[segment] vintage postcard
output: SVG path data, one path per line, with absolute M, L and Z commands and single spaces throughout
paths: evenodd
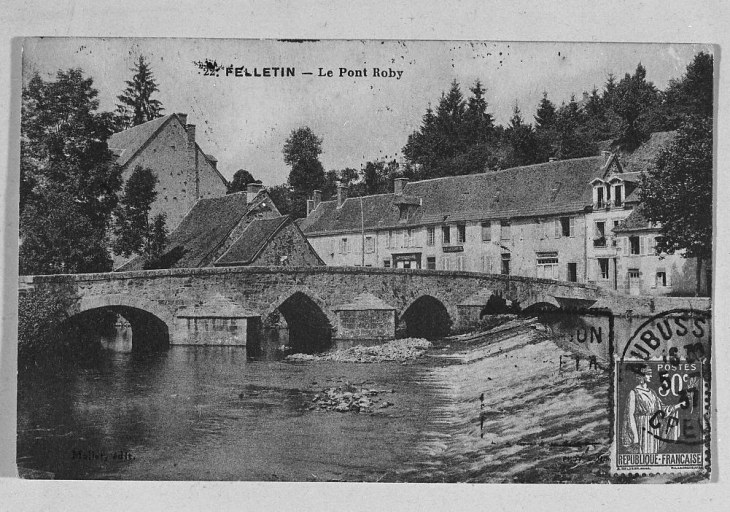
M 315 482 L 622 483 L 704 482 L 710 479 L 716 455 L 712 453 L 713 128 L 717 47 L 699 44 L 550 43 L 472 41 L 71 38 L 26 38 L 22 44 L 18 314 L 17 470 L 21 478 L 81 480 L 209 480 Z

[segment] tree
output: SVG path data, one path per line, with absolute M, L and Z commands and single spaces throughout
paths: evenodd
M 597 149 L 595 144 L 586 133 L 584 126 L 586 122 L 586 115 L 580 109 L 573 95 L 570 102 L 561 106 L 557 113 L 555 123 L 555 136 L 553 148 L 553 154 L 560 159 L 569 159 L 595 155 Z
M 158 87 L 148 63 L 144 56 L 140 55 L 134 67 L 130 69 L 134 74 L 131 80 L 125 82 L 127 86 L 123 93 L 118 96 L 117 112 L 118 128 L 124 129 L 141 124 L 162 116 L 163 109 L 160 100 L 150 98 L 155 93 L 159 91 Z
M 627 73 L 611 93 L 611 107 L 621 119 L 621 129 L 618 140 L 619 146 L 630 150 L 637 147 L 648 138 L 656 123 L 652 118 L 657 112 L 660 101 L 659 93 L 653 83 L 646 80 L 646 69 L 640 62 L 633 76 Z
M 74 198 L 64 191 L 50 190 L 28 202 L 20 215 L 21 239 L 19 250 L 19 271 L 21 275 L 26 275 L 106 272 L 112 269 L 112 260 L 109 254 L 108 243 L 104 230 L 99 230 L 83 212 Z
M 148 238 L 148 252 L 143 269 L 165 268 L 160 261 L 164 254 L 168 239 L 169 234 L 166 225 L 166 213 L 158 213 L 153 219 Z
M 543 92 L 543 97 L 539 105 L 535 117 L 535 129 L 536 161 L 541 162 L 546 162 L 554 153 L 554 146 L 556 145 L 557 135 L 556 127 L 557 115 L 556 107 L 548 98 L 547 92 Z
M 292 209 L 291 214 L 296 218 L 306 217 L 306 201 L 315 189 L 322 190 L 325 184 L 325 175 L 323 166 L 319 160 L 319 156 L 322 152 L 322 139 L 315 135 L 309 127 L 301 127 L 291 132 L 284 145 L 283 150 L 285 163 L 291 167 L 288 183 L 292 190 Z
M 115 233 L 116 237 L 113 247 L 115 252 L 127 258 L 134 253 L 140 254 L 149 258 L 152 253 L 152 237 L 153 227 L 150 223 L 149 214 L 152 205 L 157 195 L 155 189 L 158 179 L 151 169 L 137 166 L 125 184 L 119 207 L 115 211 Z
M 106 234 L 122 180 L 121 171 L 115 163 L 115 157 L 108 149 L 106 140 L 112 132 L 113 120 L 109 113 L 98 113 L 97 90 L 93 88 L 93 79 L 84 77 L 81 68 L 58 71 L 55 81 L 45 81 L 36 73 L 23 88 L 21 130 L 21 170 L 22 194 L 20 224 L 21 245 L 29 245 L 20 251 L 22 272 L 35 273 L 80 272 L 111 270 Z M 71 223 L 66 222 L 66 213 L 55 210 L 60 203 L 77 216 Z M 42 255 L 43 247 L 33 245 L 44 240 L 51 245 L 46 249 L 56 254 Z M 48 218 L 42 221 L 33 217 L 44 214 L 44 208 L 49 210 Z M 54 237 L 58 234 L 68 237 L 67 243 L 62 243 Z M 88 265 L 79 259 L 80 250 L 88 259 Z
M 289 215 L 292 211 L 292 193 L 289 186 L 286 184 L 283 184 L 268 188 L 268 193 L 273 203 L 282 215 Z
M 486 143 L 492 135 L 494 124 L 492 115 L 487 112 L 488 104 L 485 98 L 486 90 L 477 78 L 473 87 L 470 88 L 472 95 L 468 100 L 466 110 L 463 117 L 463 139 L 468 146 Z
M 227 194 L 235 193 L 237 192 L 246 191 L 248 183 L 254 183 L 258 181 L 245 169 L 240 169 L 236 171 L 231 182 L 227 185 Z
M 710 282 L 710 261 L 712 254 L 712 176 L 713 165 L 712 120 L 706 117 L 694 117 L 689 119 L 679 128 L 676 138 L 660 152 L 654 167 L 643 177 L 641 191 L 642 213 L 649 221 L 660 224 L 661 238 L 657 238 L 656 251 L 671 254 L 680 250 L 684 250 L 684 257 L 697 257 L 697 293 L 700 293 L 700 278 L 703 261 L 707 262 L 707 282 Z
M 702 116 L 711 117 L 713 113 L 713 71 L 714 67 L 712 55 L 701 51 L 687 67 L 685 74 L 679 79 L 671 80 L 665 92 L 665 110 L 669 119 L 670 128 L 675 128 L 681 123 L 682 119 L 688 116 Z
M 512 156 L 508 166 L 520 166 L 529 165 L 536 162 L 535 147 L 536 149 L 534 131 L 531 125 L 523 122 L 519 106 L 515 103 L 512 116 L 509 124 L 505 131 L 505 137 L 512 149 Z

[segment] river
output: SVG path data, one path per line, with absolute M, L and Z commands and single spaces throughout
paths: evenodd
M 295 362 L 249 359 L 242 347 L 172 346 L 163 352 L 142 354 L 104 350 L 94 361 L 82 363 L 61 375 L 36 372 L 19 377 L 18 412 L 18 465 L 25 476 L 64 479 L 210 480 L 497 482 L 607 481 L 609 436 L 609 366 L 589 367 L 587 356 L 579 363 L 565 361 L 567 337 L 524 318 L 473 343 L 454 339 L 435 343 L 423 358 L 404 364 L 390 362 L 366 364 L 321 361 Z M 311 410 L 313 397 L 324 389 L 348 385 L 377 390 L 392 406 L 364 413 Z

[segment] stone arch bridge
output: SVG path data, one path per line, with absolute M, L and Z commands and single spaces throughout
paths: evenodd
M 488 304 L 506 304 L 522 311 L 541 309 L 568 309 L 589 307 L 607 293 L 595 286 L 532 278 L 466 272 L 346 267 L 282 268 L 278 267 L 229 267 L 45 276 L 20 276 L 20 294 L 50 294 L 62 303 L 58 323 L 88 324 L 95 312 L 110 311 L 125 318 L 132 326 L 134 343 L 138 348 L 169 344 L 253 345 L 264 327 L 277 322 L 287 327 L 289 338 L 305 351 L 317 350 L 323 339 L 392 339 L 399 329 L 410 335 L 432 337 L 444 334 L 451 329 L 465 329 L 477 322 Z

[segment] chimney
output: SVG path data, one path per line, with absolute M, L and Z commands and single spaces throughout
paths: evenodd
M 315 208 L 314 203 L 315 205 L 315 201 L 312 199 L 308 199 L 307 202 L 307 218 Z
M 347 186 L 340 182 L 337 185 L 337 206 L 338 208 L 342 206 L 347 197 Z
M 405 184 L 409 181 L 408 178 L 395 178 L 394 181 L 394 194 L 397 195 L 402 195 Z
M 186 129 L 188 140 L 188 149 L 194 149 L 195 147 L 196 137 L 195 138 L 196 133 L 196 129 L 194 124 L 188 124 L 186 125 Z
M 320 190 L 314 190 L 313 193 L 313 209 L 316 209 L 321 202 L 322 196 L 322 191 Z
M 246 189 L 247 199 L 247 203 L 251 203 L 262 189 L 263 187 L 262 182 L 254 182 L 248 184 Z
M 183 125 L 184 126 L 188 125 L 187 124 L 187 114 L 185 113 L 176 113 L 176 115 Z

